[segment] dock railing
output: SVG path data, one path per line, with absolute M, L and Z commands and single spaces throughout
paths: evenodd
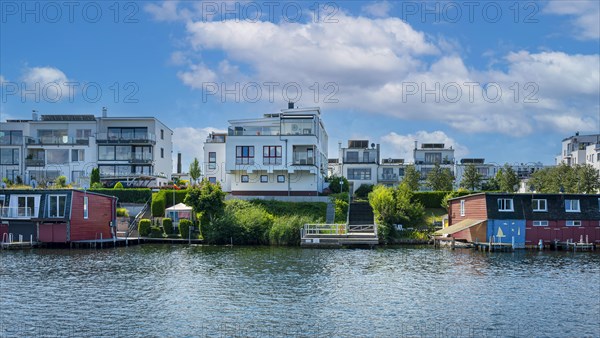
M 320 223 L 318 224 L 305 224 L 301 231 L 301 237 L 303 238 L 308 235 L 344 235 L 348 233 L 348 226 L 345 224 L 339 223 L 341 224 L 330 224 Z

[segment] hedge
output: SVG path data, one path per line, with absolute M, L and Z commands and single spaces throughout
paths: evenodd
M 192 223 L 191 221 L 186 219 L 182 219 L 179 223 L 179 228 L 180 236 L 183 238 L 188 239 L 189 237 L 189 229 L 192 225 Z
M 288 202 L 272 200 L 266 200 L 254 199 L 249 202 L 255 205 L 261 206 L 269 213 L 276 217 L 287 216 L 308 216 L 321 222 L 325 221 L 327 204 L 323 202 Z
M 173 203 L 173 190 L 161 190 L 152 194 L 152 203 L 151 208 L 153 217 L 160 217 L 164 216 L 165 209 L 171 206 L 179 203 L 183 203 L 184 199 L 187 194 L 187 190 L 175 190 L 175 203 Z
M 118 189 L 102 188 L 97 189 L 91 189 L 87 191 L 118 197 L 118 202 L 123 203 L 138 203 L 142 204 L 147 202 L 152 196 L 151 190 L 147 188 L 134 188 Z
M 138 226 L 138 230 L 139 236 L 145 237 L 149 235 L 151 231 L 151 226 L 152 228 L 151 221 L 148 219 L 143 219 L 139 221 Z
M 452 191 L 427 191 L 425 192 L 414 192 L 412 199 L 413 202 L 420 202 L 426 208 L 442 208 L 442 202 L 445 196 Z M 466 195 L 471 194 L 471 192 L 465 191 L 459 191 L 454 193 L 456 193 L 458 197 Z
M 173 226 L 171 218 L 164 218 L 162 221 L 162 226 L 165 234 L 168 235 L 172 234 L 173 232 Z

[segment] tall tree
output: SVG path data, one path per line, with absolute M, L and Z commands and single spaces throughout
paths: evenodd
M 452 174 L 449 168 L 445 168 L 441 167 L 437 162 L 434 167 L 428 174 L 426 180 L 428 185 L 432 190 L 437 191 L 452 191 L 453 189 L 454 176 Z
M 578 193 L 592 194 L 600 191 L 600 173 L 595 168 L 588 164 L 585 165 L 577 166 L 575 170 L 576 172 L 577 187 Z
M 407 165 L 404 172 L 404 177 L 402 181 L 402 183 L 407 185 L 408 188 L 412 191 L 418 191 L 419 189 L 419 182 L 421 175 L 416 169 L 414 165 Z
M 210 183 L 206 178 L 201 182 L 199 187 L 195 187 L 189 190 L 184 200 L 185 204 L 193 207 L 194 211 L 198 213 L 202 213 L 202 223 L 215 221 L 213 220 L 222 213 L 224 209 L 224 201 L 225 193 L 223 192 L 219 183 L 215 184 Z
M 192 185 L 196 184 L 201 175 L 201 170 L 199 162 L 197 158 L 194 158 L 193 162 L 190 164 L 189 173 L 190 176 L 192 180 Z
M 536 192 L 543 193 L 594 193 L 600 189 L 600 177 L 598 171 L 594 169 L 591 165 L 579 165 L 572 167 L 565 164 L 560 164 L 559 166 L 544 168 L 534 173 L 530 179 L 530 183 Z
M 464 171 L 462 179 L 460 183 L 461 187 L 468 189 L 472 191 L 475 191 L 479 189 L 482 183 L 482 176 L 477 170 L 476 166 L 472 163 L 467 165 Z
M 496 176 L 499 186 L 499 190 L 503 192 L 515 192 L 518 188 L 519 180 L 517 175 L 513 169 L 506 163 L 503 168 L 499 170 Z
M 100 173 L 98 168 L 94 168 L 91 170 L 90 177 L 90 186 L 91 186 L 95 183 L 100 183 Z

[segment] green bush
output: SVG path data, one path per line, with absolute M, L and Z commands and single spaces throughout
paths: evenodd
M 149 237 L 154 238 L 163 238 L 163 232 L 161 228 L 157 226 L 151 226 Z
M 152 194 L 151 210 L 153 218 L 154 217 L 160 217 L 164 216 L 165 211 L 166 207 L 166 200 L 165 195 L 160 193 L 156 193 Z
M 122 189 L 124 188 L 122 183 L 120 181 L 116 183 L 115 184 L 113 187 L 113 189 Z
M 271 245 L 300 245 L 301 238 L 300 237 L 300 232 L 304 225 L 308 223 L 313 223 L 314 221 L 311 217 L 294 215 L 296 216 L 284 216 L 276 218 L 275 219 L 269 233 L 269 241 Z
M 191 221 L 186 219 L 181 219 L 178 225 L 179 229 L 179 232 L 182 238 L 188 239 L 189 237 L 189 228 L 193 225 Z
M 58 176 L 56 180 L 55 186 L 59 188 L 63 188 L 67 187 L 67 182 L 66 184 L 67 179 L 66 177 L 61 175 L 62 176 Z
M 374 186 L 370 184 L 362 184 L 355 192 L 355 196 L 360 199 L 367 199 L 370 192 L 373 191 Z
M 444 197 L 451 191 L 427 191 L 425 192 L 414 192 L 411 199 L 414 203 L 419 202 L 426 208 L 439 208 L 442 204 Z
M 324 222 L 326 214 L 327 203 L 321 202 L 289 202 L 270 200 L 251 200 L 250 203 L 262 207 L 269 213 L 276 217 L 285 216 L 304 215 L 313 217 L 320 220 L 319 222 Z M 343 194 L 347 196 L 347 192 Z M 234 200 L 226 202 L 230 203 Z
M 347 200 L 335 199 L 334 202 L 335 213 L 335 217 L 334 222 L 337 223 L 346 223 L 347 221 L 348 214 L 348 209 L 349 205 Z
M 143 219 L 139 221 L 138 226 L 138 232 L 140 236 L 145 237 L 149 235 L 151 231 L 152 224 L 150 220 L 148 219 Z
M 106 195 L 113 196 L 117 197 L 120 203 L 137 203 L 142 204 L 147 202 L 152 196 L 151 190 L 147 188 L 129 188 L 121 189 L 99 188 L 95 188 L 88 191 Z
M 173 224 L 171 218 L 164 218 L 162 221 L 162 226 L 165 234 L 168 235 L 172 234 L 174 230 L 173 228 Z
M 236 244 L 269 244 L 269 232 L 273 224 L 274 217 L 269 213 L 261 205 L 257 205 L 248 201 L 240 200 L 232 200 L 227 202 L 224 213 L 212 222 L 202 223 L 202 231 L 204 238 L 208 243 L 223 244 L 228 244 L 232 241 Z
M 128 211 L 126 208 L 117 208 L 117 217 L 127 217 L 129 216 Z
M 348 192 L 349 190 L 349 184 L 348 180 L 344 177 L 339 177 L 334 175 L 334 176 L 329 177 L 325 180 L 330 183 L 329 184 L 329 189 L 331 192 L 336 194 L 342 192 Z M 340 181 L 342 181 L 341 185 Z

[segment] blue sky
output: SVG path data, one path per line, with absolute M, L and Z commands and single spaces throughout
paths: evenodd
M 257 117 L 286 107 L 299 88 L 303 95 L 295 102 L 299 106 L 320 106 L 329 135 L 329 152 L 335 156 L 338 141 L 345 143 L 350 138 L 367 138 L 382 145 L 383 156 L 409 159 L 414 142 L 444 142 L 457 148 L 457 158 L 482 157 L 491 162 L 534 162 L 553 163 L 562 139 L 575 133 L 599 133 L 600 123 L 600 4 L 595 1 L 454 2 L 393 1 L 293 2 L 210 1 L 124 2 L 2 2 L 0 6 L 0 80 L 2 84 L 0 119 L 29 118 L 33 109 L 42 114 L 99 114 L 104 105 L 112 116 L 156 116 L 175 131 L 175 151 L 183 151 L 186 166 L 194 156 L 202 157 L 202 142 L 209 131 L 227 129 L 227 120 Z

